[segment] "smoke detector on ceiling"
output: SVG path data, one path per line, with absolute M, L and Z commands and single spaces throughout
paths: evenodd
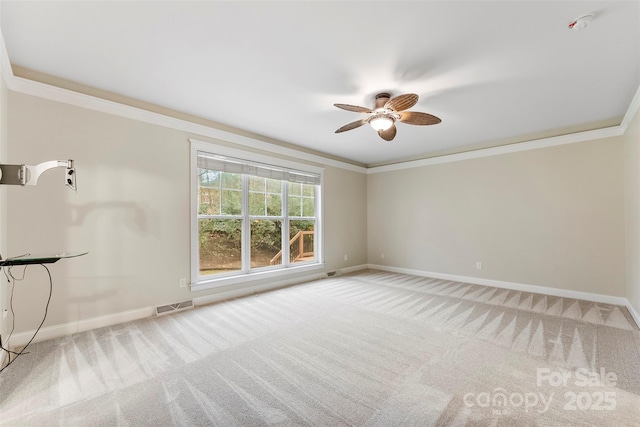
M 569 29 L 578 30 L 584 29 L 585 28 L 592 22 L 595 17 L 593 14 L 588 14 L 578 18 L 571 22 L 568 26 Z

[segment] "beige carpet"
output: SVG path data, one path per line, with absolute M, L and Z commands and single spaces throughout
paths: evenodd
M 523 425 L 585 425 L 640 426 L 640 333 L 624 307 L 377 271 L 363 271 L 152 319 L 146 319 L 39 343 L 0 375 L 0 425 L 59 426 L 123 426 L 218 425 L 223 426 L 284 425 L 336 426 Z

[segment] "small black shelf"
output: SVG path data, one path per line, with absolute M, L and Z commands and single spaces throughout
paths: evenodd
M 83 252 L 64 253 L 50 254 L 27 254 L 15 257 L 11 257 L 0 261 L 0 267 L 9 266 L 13 266 L 35 264 L 45 264 L 54 263 L 61 259 L 72 258 L 85 255 L 89 252 Z

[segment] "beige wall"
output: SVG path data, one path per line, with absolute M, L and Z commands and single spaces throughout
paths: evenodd
M 624 136 L 625 203 L 626 243 L 626 296 L 636 312 L 640 314 L 640 110 L 633 119 Z
M 623 140 L 619 137 L 454 162 L 391 172 L 368 175 L 368 254 L 370 263 L 403 268 L 542 286 L 624 297 L 624 241 Z M 476 270 L 476 262 L 482 262 L 482 270 Z
M 179 278 L 189 278 L 190 263 L 189 212 L 189 137 L 203 137 L 13 92 L 9 92 L 9 157 L 12 162 L 32 164 L 55 159 L 74 159 L 77 168 L 78 188 L 77 195 L 63 186 L 64 169 L 60 168 L 44 173 L 36 187 L 9 187 L 8 240 L 12 253 L 88 250 L 90 255 L 50 265 L 54 281 L 54 292 L 46 327 L 207 295 L 215 291 L 192 292 L 179 286 Z M 326 272 L 366 263 L 366 175 L 330 167 L 325 170 L 324 207 L 326 218 L 325 236 Z M 46 272 L 39 265 L 27 269 L 26 279 L 16 288 L 16 332 L 34 329 L 41 317 L 48 289 Z M 349 254 L 349 262 L 342 261 L 345 253 Z
M 6 163 L 7 155 L 7 89 L 4 80 L 0 76 L 0 163 Z M 4 345 L 11 328 L 10 317 L 7 312 L 7 317 L 2 316 L 6 309 L 9 310 L 9 289 L 6 280 L 2 280 L 2 275 L 0 275 L 0 336 L 2 336 L 2 343 Z M 3 258 L 7 257 L 7 210 L 6 212 L 7 203 L 6 194 L 7 190 L 6 186 L 0 186 L 0 254 Z M 0 356 L 0 363 L 2 359 Z
M 336 168 L 327 168 L 324 181 L 326 203 L 324 208 L 325 242 L 325 262 L 328 272 L 350 267 L 367 264 L 367 228 L 366 217 L 367 213 L 366 192 L 367 178 L 364 174 Z M 343 260 L 346 254 L 348 261 Z

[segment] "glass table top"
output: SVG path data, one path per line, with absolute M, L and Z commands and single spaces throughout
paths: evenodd
M 17 256 L 6 258 L 8 259 L 0 259 L 0 267 L 5 266 L 36 264 L 54 263 L 61 259 L 73 258 L 85 255 L 89 252 L 87 250 L 83 252 L 66 252 L 46 254 L 35 254 L 28 253 Z

